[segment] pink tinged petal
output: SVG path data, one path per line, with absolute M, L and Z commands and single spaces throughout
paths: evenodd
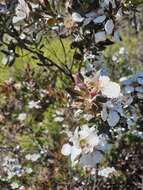
M 111 19 L 107 21 L 105 25 L 105 30 L 108 35 L 111 34 L 112 34 L 114 28 L 114 24 L 112 19 Z
M 113 127 L 116 126 L 116 125 L 119 121 L 120 118 L 118 113 L 115 111 L 110 111 L 109 115 L 108 116 L 107 123 L 108 121 L 109 126 Z
M 84 83 L 78 83 L 77 85 L 80 89 L 84 89 L 87 88 L 86 84 Z
M 71 149 L 72 149 L 71 145 L 67 144 L 64 144 L 61 150 L 61 153 L 66 156 L 69 156 L 71 153 Z
M 113 82 L 109 82 L 107 86 L 105 86 L 102 90 L 102 94 L 108 97 L 109 98 L 118 98 L 120 95 L 120 87 L 117 83 Z

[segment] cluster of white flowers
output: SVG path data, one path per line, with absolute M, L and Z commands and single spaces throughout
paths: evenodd
M 115 63 L 119 63 L 120 62 L 120 58 L 121 60 L 123 56 L 127 59 L 128 59 L 128 54 L 127 50 L 123 47 L 120 47 L 118 51 L 114 53 L 112 57 L 112 61 Z
M 55 114 L 53 114 L 54 120 L 56 122 L 60 122 L 64 121 L 64 109 L 58 109 L 60 110 L 56 110 Z
M 12 189 L 16 189 L 23 190 L 25 189 L 24 186 L 21 186 L 20 181 L 14 179 L 18 178 L 17 179 L 22 177 L 23 175 L 27 174 L 31 174 L 33 172 L 32 168 L 23 166 L 19 161 L 18 158 L 14 158 L 9 155 L 9 156 L 4 157 L 2 161 L 1 167 L 1 171 L 2 175 L 0 175 L 0 180 L 4 182 L 8 182 L 10 185 Z M 37 155 L 35 154 L 36 155 L 31 155 L 31 159 L 34 161 L 35 161 L 39 158 L 35 156 Z
M 36 154 L 27 154 L 25 157 L 26 160 L 29 160 L 33 162 L 36 162 L 41 156 L 42 155 L 38 154 L 34 153 Z
M 26 113 L 20 113 L 17 119 L 21 122 L 22 122 L 26 119 L 27 115 Z
M 19 163 L 18 159 L 9 157 L 10 156 L 6 156 L 4 159 L 4 161 L 2 165 L 2 167 L 7 176 L 8 181 L 9 180 L 15 176 L 21 176 L 23 172 L 22 167 Z
M 79 128 L 78 126 L 75 130 L 74 133 L 70 132 L 68 133 L 69 137 L 69 144 L 64 144 L 61 151 L 63 155 L 68 156 L 70 156 L 72 164 L 73 165 L 77 164 L 79 161 L 80 165 L 88 167 L 94 166 L 95 167 L 97 163 L 101 162 L 102 158 L 104 153 L 103 152 L 107 150 L 110 146 L 108 146 L 107 139 L 106 135 L 98 135 L 95 126 L 89 127 L 88 125 L 84 125 Z M 91 161 L 92 159 L 92 163 Z
M 36 109 L 40 109 L 42 107 L 38 104 L 40 103 L 40 99 L 39 101 L 34 101 L 32 100 L 28 102 L 28 108 L 31 109 L 35 108 Z
M 94 103 L 95 107 L 99 97 L 105 97 L 104 101 L 100 101 L 100 103 L 96 106 L 100 106 L 99 113 L 95 115 L 99 117 L 106 123 L 104 124 L 110 127 L 115 127 L 119 122 L 121 117 L 127 120 L 127 124 L 129 125 L 129 121 L 131 117 L 126 116 L 124 109 L 128 107 L 131 104 L 132 100 L 124 97 L 124 91 L 122 94 L 119 84 L 111 81 L 107 75 L 97 71 L 97 69 L 101 64 L 104 60 L 103 56 L 102 51 L 98 46 L 98 44 L 104 44 L 107 40 L 109 36 L 114 38 L 115 43 L 120 41 L 120 36 L 117 30 L 116 21 L 119 21 L 122 16 L 123 12 L 121 6 L 116 6 L 119 5 L 121 1 L 107 0 L 100 0 L 98 9 L 87 12 L 73 11 L 72 15 L 72 19 L 75 24 L 80 28 L 78 33 L 74 35 L 74 41 L 79 42 L 83 40 L 86 36 L 91 35 L 92 41 L 91 46 L 86 48 L 83 55 L 83 60 L 86 66 L 81 70 L 82 76 L 81 78 L 78 74 L 74 77 L 75 79 L 75 89 L 77 93 L 78 91 L 80 97 L 77 102 L 73 102 L 72 107 L 75 111 L 74 114 L 74 118 L 79 122 L 81 117 L 85 119 L 87 123 L 88 122 L 96 117 L 92 111 L 91 113 L 91 108 Z M 76 128 L 73 134 L 71 131 L 67 133 L 69 138 L 69 143 L 63 145 L 61 153 L 66 156 L 70 156 L 72 164 L 74 165 L 77 163 L 84 167 L 96 168 L 96 164 L 101 162 L 102 159 L 105 152 L 111 148 L 111 145 L 108 144 L 108 139 L 104 133 L 99 135 L 99 132 L 96 126 L 89 127 L 90 125 L 86 124 Z M 115 173 L 115 168 L 102 168 L 98 173 L 98 175 L 108 177 L 111 173 Z M 112 61 L 116 62 L 120 59 L 121 55 L 125 56 L 127 53 L 124 47 L 121 47 L 117 54 L 113 55 Z M 142 80 L 140 75 L 138 80 L 139 86 L 136 90 L 140 91 L 140 98 L 141 96 L 141 86 Z M 87 27 L 92 25 L 98 26 L 93 33 Z M 112 130 L 118 130 L 118 128 L 109 128 Z M 114 10 L 111 18 L 111 10 Z M 84 111 L 84 105 L 86 108 Z M 122 132 L 125 130 L 122 128 Z M 81 99 L 81 104 L 79 103 Z

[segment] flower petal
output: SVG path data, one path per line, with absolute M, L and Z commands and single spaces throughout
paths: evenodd
M 71 148 L 72 148 L 70 144 L 64 144 L 62 148 L 61 153 L 66 156 L 67 156 L 71 154 Z
M 72 146 L 71 151 L 71 159 L 72 163 L 74 163 L 79 155 L 80 155 L 82 151 L 81 150 L 81 149 L 75 146 Z
M 114 82 L 111 82 L 111 81 L 107 84 L 109 85 L 103 86 L 105 87 L 101 90 L 103 95 L 107 96 L 109 98 L 118 98 L 120 95 L 120 88 L 119 84 L 118 84 Z

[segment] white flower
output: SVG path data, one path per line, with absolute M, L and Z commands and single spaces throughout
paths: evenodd
M 114 24 L 112 19 L 110 19 L 106 22 L 105 26 L 105 30 L 108 35 L 111 34 L 112 34 L 114 28 Z
M 79 109 L 77 109 L 74 113 L 74 117 L 77 118 L 81 117 L 80 116 L 83 112 L 83 110 Z
M 106 40 L 106 36 L 104 31 L 99 32 L 95 33 L 95 42 L 97 43 L 101 41 L 105 41 Z
M 19 190 L 25 190 L 25 188 L 26 187 L 23 186 L 19 187 Z
M 34 162 L 38 160 L 41 156 L 40 154 L 33 154 L 31 157 L 31 161 L 33 161 Z
M 16 23 L 28 17 L 29 16 L 30 10 L 26 2 L 24 1 L 26 0 L 19 0 L 18 2 L 18 6 L 16 8 L 16 16 L 13 17 L 13 23 Z
M 125 54 L 125 48 L 123 47 L 122 46 L 119 50 L 119 54 L 122 54 L 120 55 Z
M 21 38 L 19 39 L 23 39 L 22 40 L 26 38 L 26 35 L 23 33 L 21 33 L 19 37 Z
M 19 184 L 15 182 L 11 183 L 11 188 L 13 189 L 17 189 L 19 186 Z
M 121 95 L 120 92 L 120 88 L 119 84 L 116 83 L 111 81 L 110 80 L 108 76 L 100 76 L 99 80 L 100 82 L 101 89 L 102 95 L 104 95 L 108 97 L 109 98 L 117 98 Z
M 72 146 L 68 144 L 64 144 L 61 150 L 61 153 L 66 156 L 69 156 L 71 153 Z
M 35 109 L 40 109 L 42 107 L 39 105 L 37 105 L 41 102 L 39 101 L 32 101 L 34 100 L 28 102 L 28 108 L 30 109 L 37 108 Z
M 109 175 L 116 173 L 116 171 L 114 167 L 105 167 L 107 168 L 103 168 L 98 171 L 98 175 L 103 177 L 107 177 L 105 178 L 109 177 Z
M 117 55 L 115 53 L 112 57 L 112 60 L 117 63 L 119 60 L 117 59 L 119 59 Z
M 25 171 L 27 174 L 31 174 L 33 172 L 32 168 L 26 168 Z
M 25 157 L 25 159 L 30 160 L 31 158 L 31 154 L 27 154 Z
M 41 156 L 42 155 L 38 154 L 34 153 L 36 154 L 27 154 L 25 157 L 25 159 L 30 160 L 34 162 L 38 160 Z
M 132 130 L 131 133 L 133 135 L 139 138 L 143 139 L 143 132 L 141 131 L 136 130 Z
M 96 132 L 94 127 L 89 128 L 87 125 L 84 125 L 80 128 L 82 129 L 76 128 L 73 135 L 74 136 L 71 136 L 69 140 L 72 144 L 73 145 L 68 144 L 64 144 L 61 151 L 63 155 L 68 156 L 70 155 L 72 163 L 73 164 L 77 163 L 77 159 L 81 154 L 82 153 L 89 153 L 93 152 L 94 147 L 96 147 L 99 143 L 99 138 Z
M 19 114 L 19 115 L 17 119 L 20 121 L 24 121 L 26 119 L 27 115 L 26 113 L 23 113 Z
M 22 86 L 20 82 L 16 83 L 15 82 L 14 86 L 16 90 L 20 90 Z
M 75 12 L 72 14 L 72 17 L 73 21 L 78 23 L 83 22 L 84 18 L 85 17 L 82 17 L 79 13 Z
M 56 122 L 63 122 L 64 121 L 64 117 L 63 117 L 57 116 L 59 117 L 55 117 L 54 120 Z
M 110 78 L 107 76 L 103 76 L 102 77 L 101 72 L 102 71 L 98 72 L 92 77 L 84 77 L 84 83 L 88 89 L 89 93 L 89 96 L 88 97 L 90 102 L 92 102 L 98 95 L 102 95 L 112 99 L 114 98 L 118 98 L 122 95 L 120 91 L 120 85 L 117 83 L 110 81 Z
M 86 121 L 88 121 L 94 118 L 94 115 L 90 114 L 84 114 L 83 117 Z
M 92 153 L 86 153 L 88 154 L 82 153 L 82 154 L 79 161 L 80 166 L 87 168 L 96 168 L 96 165 L 101 162 L 104 156 L 104 153 L 110 150 L 112 146 L 110 145 L 112 144 L 108 144 L 107 141 L 107 136 L 103 135 L 99 135 L 99 142 L 97 146 L 95 148 Z

